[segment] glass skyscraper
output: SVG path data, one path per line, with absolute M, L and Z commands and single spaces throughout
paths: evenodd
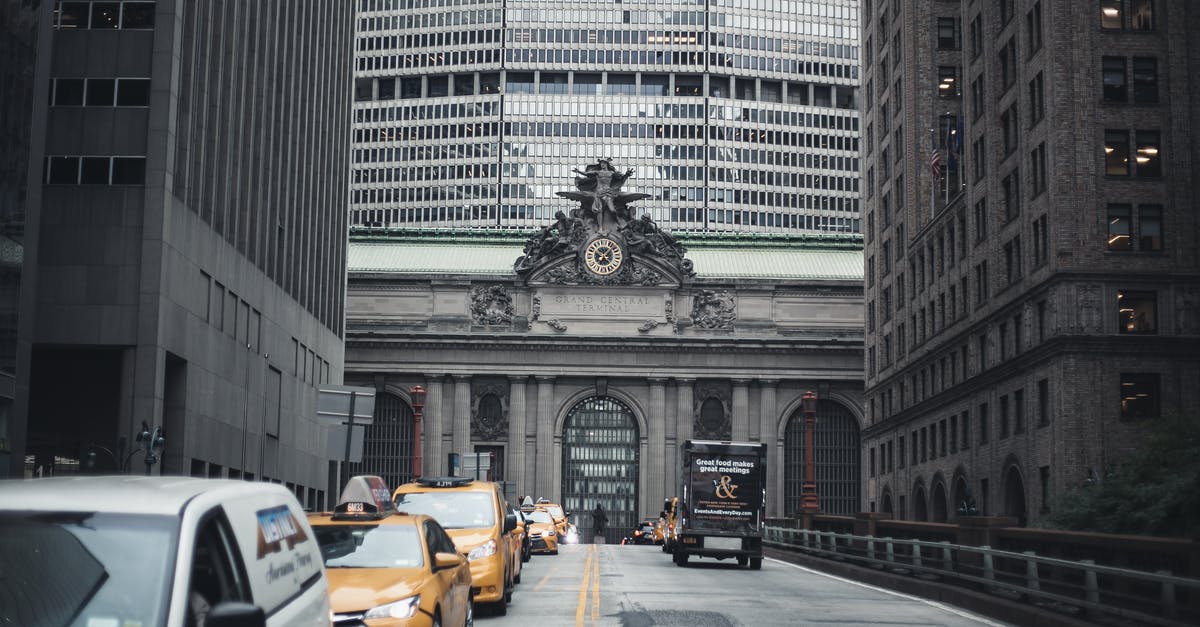
M 572 169 L 607 157 L 619 168 L 634 168 L 629 190 L 653 195 L 637 205 L 665 228 L 684 231 L 859 232 L 858 1 L 714 0 L 568 3 L 539 0 L 357 0 L 351 224 L 398 227 L 529 228 L 542 225 L 567 203 L 553 194 L 571 187 Z

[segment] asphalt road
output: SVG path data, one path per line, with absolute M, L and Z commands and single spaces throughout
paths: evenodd
M 536 555 L 526 563 L 507 616 L 494 616 L 483 608 L 475 614 L 478 626 L 550 627 L 576 625 L 637 627 L 662 626 L 712 627 L 833 624 L 844 625 L 1003 625 L 988 618 L 935 602 L 862 584 L 768 558 L 759 572 L 740 567 L 732 560 L 692 559 L 686 567 L 677 567 L 658 546 L 566 545 L 557 556 Z

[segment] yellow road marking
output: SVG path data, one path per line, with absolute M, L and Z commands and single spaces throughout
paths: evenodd
M 596 557 L 593 563 L 594 571 L 593 579 L 592 606 L 591 618 L 595 621 L 599 618 L 600 590 L 600 574 L 599 557 L 597 552 Z M 597 545 L 591 545 L 594 547 Z
M 534 592 L 539 591 L 558 571 L 559 567 L 556 565 L 536 584 L 534 588 Z
M 576 627 L 583 627 L 584 623 L 588 587 L 595 551 L 595 545 L 588 545 L 587 556 L 585 564 L 584 575 L 579 593 L 579 597 L 576 614 Z

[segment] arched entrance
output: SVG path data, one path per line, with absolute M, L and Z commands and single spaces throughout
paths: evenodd
M 1018 526 L 1025 526 L 1027 522 L 1025 491 L 1021 475 L 1016 465 L 1011 465 L 1005 473 L 1004 484 L 1004 499 L 1005 515 L 1017 518 Z
M 391 489 L 412 480 L 412 450 L 414 418 L 413 411 L 405 401 L 399 397 L 385 392 L 378 392 L 372 424 L 365 427 L 362 463 L 350 463 L 348 476 L 364 474 L 380 476 Z
M 859 490 L 860 462 L 860 433 L 857 421 L 848 408 L 834 401 L 819 400 L 815 418 L 814 433 L 815 437 L 814 462 L 820 511 L 824 514 L 852 515 L 860 511 Z M 785 491 L 784 512 L 788 515 L 796 515 L 801 511 L 802 489 L 804 470 L 805 427 L 803 412 L 798 410 L 789 419 L 785 433 Z
M 913 521 L 924 522 L 928 522 L 927 501 L 924 485 L 918 482 L 913 488 L 912 497 Z
M 885 488 L 882 496 L 880 512 L 888 514 L 894 514 L 893 508 L 892 497 L 890 489 Z
M 948 509 L 946 489 L 943 481 L 939 478 L 934 481 L 932 486 L 930 495 L 931 499 L 932 522 L 945 523 L 948 519 Z
M 616 543 L 633 528 L 638 516 L 639 433 L 633 413 L 623 402 L 611 397 L 592 397 L 577 403 L 569 412 L 563 425 L 563 484 L 562 505 L 573 517 L 583 538 L 591 538 L 594 527 L 591 513 L 597 504 L 602 506 L 607 517 L 606 543 Z

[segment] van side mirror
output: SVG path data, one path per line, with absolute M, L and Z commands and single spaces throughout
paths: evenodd
M 204 623 L 206 627 L 266 627 L 265 613 L 261 607 L 240 601 L 226 601 L 218 604 L 209 611 Z
M 505 514 L 504 533 L 508 533 L 512 531 L 516 528 L 516 516 L 513 514 Z

